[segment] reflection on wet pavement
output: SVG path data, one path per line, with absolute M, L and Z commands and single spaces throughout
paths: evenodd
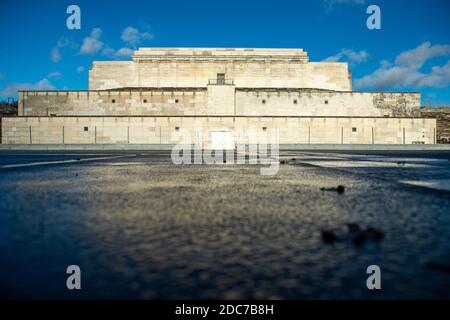
M 261 176 L 258 165 L 172 165 L 168 154 L 153 155 L 145 152 L 134 156 L 71 164 L 58 164 L 0 171 L 1 200 L 0 205 L 0 296 L 25 298 L 131 298 L 144 299 L 223 298 L 227 299 L 420 298 L 450 298 L 450 252 L 450 199 L 449 192 L 406 184 L 401 181 L 421 181 L 450 179 L 450 162 L 444 159 L 389 156 L 370 156 L 300 152 L 283 153 L 280 158 L 287 160 L 276 176 Z M 349 223 L 381 230 L 383 234 L 381 241 L 367 241 L 357 247 L 353 241 L 338 235 L 345 234 Z M 82 271 L 82 291 L 74 292 L 66 290 L 66 266 L 78 264 Z M 366 268 L 373 264 L 380 265 L 382 272 L 382 290 L 377 293 L 366 289 Z M 324 243 L 322 230 L 330 230 L 338 236 L 336 241 Z M 345 193 L 323 192 L 321 188 L 330 189 L 345 185 Z

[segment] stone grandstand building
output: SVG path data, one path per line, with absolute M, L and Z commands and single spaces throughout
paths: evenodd
M 179 133 L 186 133 L 194 138 L 192 143 L 207 148 L 234 148 L 236 144 L 247 143 L 245 133 L 250 130 L 270 133 L 276 128 L 280 146 L 302 144 L 436 144 L 436 119 L 420 118 L 420 93 L 364 92 L 352 91 L 352 78 L 346 62 L 310 62 L 307 53 L 301 49 L 142 48 L 134 53 L 132 61 L 95 61 L 89 72 L 89 90 L 19 91 L 18 117 L 2 118 L 2 144 L 124 144 L 173 145 L 181 142 Z

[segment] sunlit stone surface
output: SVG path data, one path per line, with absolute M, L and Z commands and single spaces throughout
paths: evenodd
M 132 61 L 95 61 L 89 72 L 89 90 L 59 91 L 19 91 L 19 117 L 3 119 L 2 144 L 179 144 L 181 137 L 172 134 L 176 131 L 194 137 L 200 126 L 204 131 L 203 148 L 211 148 L 215 143 L 211 140 L 215 132 L 228 132 L 237 136 L 240 131 L 270 132 L 279 130 L 279 144 L 436 144 L 436 119 L 420 117 L 420 92 L 358 92 L 352 90 L 352 79 L 346 62 L 310 62 L 307 53 L 302 49 L 164 48 L 141 48 L 134 53 Z M 232 145 L 241 143 L 236 137 Z

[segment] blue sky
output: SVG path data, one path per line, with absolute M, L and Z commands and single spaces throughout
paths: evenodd
M 309 54 L 311 61 L 333 60 L 338 61 L 348 61 L 353 75 L 355 90 L 374 91 L 420 91 L 425 104 L 450 104 L 450 0 L 390 0 L 386 1 L 352 0 L 275 0 L 247 1 L 243 0 L 211 1 L 157 1 L 147 0 L 107 1 L 102 0 L 78 1 L 40 1 L 0 0 L 0 97 L 12 96 L 18 88 L 41 89 L 87 89 L 88 70 L 94 60 L 128 60 L 133 49 L 144 46 L 151 47 L 265 47 L 304 48 Z M 81 7 L 81 30 L 69 30 L 66 26 L 66 9 L 71 3 Z M 366 26 L 367 6 L 377 4 L 381 9 L 381 30 L 369 30 Z

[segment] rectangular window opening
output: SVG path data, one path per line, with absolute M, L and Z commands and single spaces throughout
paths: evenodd
M 220 85 L 224 85 L 225 83 L 225 73 L 217 73 L 217 84 Z

